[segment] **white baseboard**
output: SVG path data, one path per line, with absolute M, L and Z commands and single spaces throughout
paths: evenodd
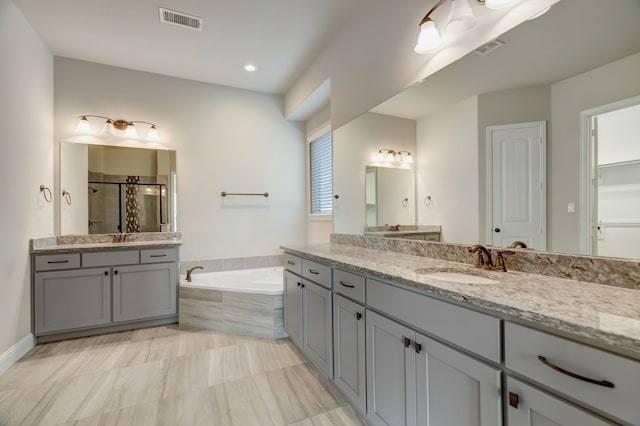
M 14 345 L 0 355 L 0 375 L 2 374 L 15 363 L 19 360 L 35 346 L 35 339 L 32 334 L 28 334 L 21 339 Z

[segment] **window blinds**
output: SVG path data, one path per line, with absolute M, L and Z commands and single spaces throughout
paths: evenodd
M 310 142 L 310 170 L 311 214 L 332 214 L 332 148 L 331 131 Z

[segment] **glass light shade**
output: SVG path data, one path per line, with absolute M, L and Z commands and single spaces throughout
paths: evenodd
M 374 158 L 378 161 L 384 161 L 384 155 L 382 151 L 380 149 Z
M 149 130 L 146 137 L 146 140 L 151 141 L 158 141 L 160 140 L 159 135 L 157 131 L 157 129 L 155 125 L 152 125 Z
M 130 123 L 131 124 L 128 124 L 124 134 L 124 137 L 129 138 L 138 138 L 138 135 L 134 125 Z
M 404 158 L 404 163 L 410 164 L 414 163 L 414 161 L 412 156 L 409 152 Z
M 107 119 L 103 127 L 103 133 L 112 135 L 115 134 L 115 130 L 113 125 L 113 121 L 111 119 Z
M 515 0 L 486 0 L 485 2 L 485 6 L 490 9 L 501 9 L 506 7 L 515 2 Z
M 467 0 L 452 0 L 452 5 L 449 17 L 449 20 L 445 28 L 445 32 L 449 34 L 460 34 L 472 28 L 476 22 L 476 18 Z
M 90 124 L 86 116 L 82 116 L 79 121 L 76 128 L 76 132 L 81 133 L 91 133 L 92 131 Z
M 442 43 L 441 37 L 439 32 L 436 26 L 434 21 L 429 20 L 421 25 L 421 29 L 416 46 L 415 45 L 414 51 L 419 54 L 425 54 L 433 51 L 437 49 Z
M 395 160 L 395 154 L 391 151 L 389 152 L 388 152 L 386 160 L 390 162 Z

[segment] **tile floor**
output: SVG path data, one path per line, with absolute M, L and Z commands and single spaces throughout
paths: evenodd
M 331 384 L 314 370 L 289 340 L 266 340 L 202 330 L 190 330 L 171 325 L 39 345 L 0 377 L 0 425 L 242 425 L 285 425 L 308 426 L 339 425 L 350 426 L 363 424 Z

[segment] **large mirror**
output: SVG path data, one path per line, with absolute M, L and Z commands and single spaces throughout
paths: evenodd
M 366 223 L 367 227 L 390 225 L 415 224 L 415 179 L 413 170 L 400 168 L 375 166 L 365 166 L 365 191 Z
M 343 199 L 342 194 L 365 193 L 365 179 L 355 179 L 352 170 L 359 167 L 352 159 L 369 157 L 378 149 L 399 141 L 415 153 L 416 225 L 442 225 L 441 241 L 454 243 L 506 245 L 513 240 L 527 240 L 533 248 L 556 252 L 640 258 L 640 214 L 637 189 L 640 163 L 630 148 L 627 154 L 604 163 L 597 158 L 637 141 L 640 105 L 640 3 L 636 0 L 617 0 L 607 3 L 605 11 L 597 0 L 561 0 L 544 15 L 526 22 L 499 37 L 499 42 L 480 48 L 338 129 L 334 133 L 334 192 L 340 195 L 334 206 L 334 231 L 340 233 L 361 234 L 366 224 L 366 202 L 361 206 Z M 383 139 L 355 143 L 354 130 L 370 134 L 385 128 Z M 414 129 L 414 140 L 407 140 L 408 131 L 393 134 L 388 123 Z M 628 120 L 625 124 L 609 119 L 617 111 Z M 626 241 L 616 241 L 619 235 L 626 235 Z M 618 129 L 604 135 L 605 129 Z
M 125 232 L 175 232 L 176 182 L 176 151 L 64 142 L 60 146 L 60 175 L 61 193 L 60 208 L 61 234 L 99 234 Z

